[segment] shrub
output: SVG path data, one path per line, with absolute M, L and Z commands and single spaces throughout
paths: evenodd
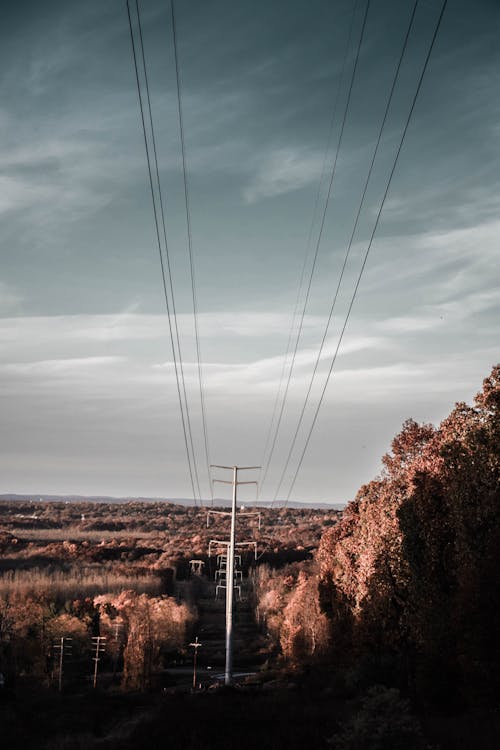
M 341 732 L 328 741 L 337 750 L 402 750 L 422 750 L 426 747 L 418 721 L 411 715 L 407 701 L 401 699 L 399 691 L 393 688 L 387 688 L 379 685 L 371 687 L 362 700 L 359 710 L 346 722 Z

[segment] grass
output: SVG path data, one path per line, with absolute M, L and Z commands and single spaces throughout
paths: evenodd
M 93 569 L 85 568 L 73 568 L 68 571 L 57 571 L 51 572 L 37 568 L 29 570 L 23 570 L 7 571 L 0 576 L 0 597 L 6 597 L 12 595 L 25 596 L 49 591 L 52 598 L 57 599 L 82 598 L 91 597 L 103 593 L 117 593 L 125 589 L 133 589 L 140 593 L 155 595 L 160 594 L 161 582 L 158 577 L 150 575 L 141 575 L 131 576 Z
M 87 530 L 75 525 L 61 528 L 53 528 L 43 529 L 37 528 L 31 529 L 11 527 L 8 531 L 21 540 L 30 541 L 48 542 L 53 541 L 109 541 L 115 539 L 148 539 L 155 538 L 166 535 L 165 531 L 143 531 L 133 528 L 118 530 L 95 530 L 91 529 Z

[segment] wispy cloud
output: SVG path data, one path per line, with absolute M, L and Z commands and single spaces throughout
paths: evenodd
M 500 235 L 500 220 L 479 221 L 471 225 L 455 229 L 436 229 L 417 234 L 382 236 L 376 238 L 363 281 L 364 293 L 383 288 L 396 290 L 405 287 L 412 292 L 417 289 L 425 290 L 425 300 L 441 304 L 463 294 L 470 294 L 491 286 L 491 280 L 496 277 L 495 271 L 498 261 L 498 239 Z M 360 242 L 353 249 L 353 257 L 361 258 L 366 246 Z
M 0 281 L 0 315 L 12 314 L 13 311 L 17 311 L 20 307 L 23 297 L 19 292 L 4 282 Z
M 112 364 L 124 363 L 125 357 L 105 357 L 91 356 L 66 359 L 45 360 L 30 362 L 17 362 L 4 364 L 0 365 L 0 370 L 4 373 L 19 375 L 34 374 L 42 377 L 53 375 L 58 376 L 85 372 L 89 369 L 93 369 Z
M 97 315 L 87 314 L 48 316 L 0 317 L 0 341 L 23 346 L 28 350 L 36 343 L 46 345 L 57 343 L 63 348 L 69 341 L 85 344 L 119 341 L 155 340 L 168 337 L 167 316 L 126 311 L 112 315 Z M 290 314 L 271 312 L 222 312 L 200 313 L 198 319 L 201 332 L 204 338 L 238 337 L 251 338 L 288 336 L 291 320 Z M 303 322 L 303 330 L 306 336 L 309 332 L 320 333 L 326 321 L 322 316 L 306 315 Z M 194 337 L 193 318 L 192 314 L 178 314 L 177 318 L 181 335 L 189 337 Z M 12 301 L 17 300 L 16 296 L 10 291 Z
M 305 187 L 315 180 L 320 177 L 323 159 L 321 153 L 288 147 L 274 151 L 267 155 L 259 165 L 251 181 L 244 189 L 244 198 L 249 204 L 265 198 L 274 197 Z
M 429 331 L 438 327 L 446 320 L 447 326 L 465 321 L 479 313 L 484 313 L 498 306 L 500 313 L 500 288 L 495 288 L 465 295 L 461 295 L 452 300 L 432 305 L 423 305 L 419 315 L 390 317 L 377 323 L 376 329 L 387 334 L 405 334 Z

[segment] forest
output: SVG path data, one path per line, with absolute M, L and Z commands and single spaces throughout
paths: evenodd
M 80 503 L 13 501 L 0 503 L 0 657 L 2 726 L 8 727 L 6 736 L 29 747 L 64 748 L 161 747 L 168 731 L 173 747 L 186 748 L 336 748 L 340 750 L 408 748 L 494 748 L 499 729 L 500 601 L 497 574 L 500 563 L 500 418 L 500 366 L 495 366 L 471 406 L 460 402 L 438 427 L 407 420 L 382 459 L 381 475 L 361 487 L 344 511 L 279 507 L 260 510 L 260 527 L 252 516 L 242 521 L 241 538 L 256 541 L 258 553 L 242 552 L 244 596 L 238 606 L 250 621 L 245 645 L 250 667 L 234 688 L 226 689 L 206 670 L 218 668 L 218 652 L 199 657 L 204 676 L 194 691 L 189 684 L 193 637 L 207 638 L 217 615 L 217 603 L 207 601 L 214 579 L 214 561 L 208 554 L 208 542 L 226 529 L 223 518 L 207 521 L 206 510 L 163 503 Z M 104 638 L 98 683 L 92 685 L 96 637 Z M 202 577 L 190 574 L 190 559 L 204 562 Z M 65 644 L 69 644 L 62 683 L 58 668 Z M 221 722 L 231 715 L 231 727 L 221 733 Z

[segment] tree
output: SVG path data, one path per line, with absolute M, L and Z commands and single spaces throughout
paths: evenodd
M 300 571 L 296 585 L 285 608 L 280 639 L 281 646 L 284 656 L 294 661 L 302 661 L 316 656 L 325 651 L 328 644 L 328 624 L 326 616 L 320 609 L 317 580 L 317 575 L 308 576 L 305 571 Z
M 472 408 L 460 402 L 437 429 L 408 420 L 392 442 L 391 453 L 383 457 L 384 475 L 361 488 L 355 500 L 348 507 L 340 524 L 323 534 L 318 554 L 322 603 L 330 618 L 334 648 L 339 643 L 357 658 L 375 650 L 394 654 L 405 666 L 407 683 L 422 698 L 437 690 L 442 698 L 454 690 L 461 699 L 475 700 L 480 696 L 493 696 L 498 685 L 500 655 L 495 634 L 500 627 L 500 596 L 495 578 L 500 562 L 500 522 L 498 512 L 500 496 L 500 366 L 496 366 L 485 382 Z
M 194 618 L 193 613 L 186 604 L 177 604 L 172 597 L 150 597 L 146 594 L 138 594 L 134 591 L 123 591 L 119 596 L 103 595 L 93 600 L 103 613 L 104 623 L 111 613 L 119 615 L 124 625 L 126 644 L 123 654 L 124 666 L 124 686 L 131 689 L 145 689 L 150 687 L 154 671 L 159 667 L 162 655 L 182 647 L 186 640 L 186 629 Z

